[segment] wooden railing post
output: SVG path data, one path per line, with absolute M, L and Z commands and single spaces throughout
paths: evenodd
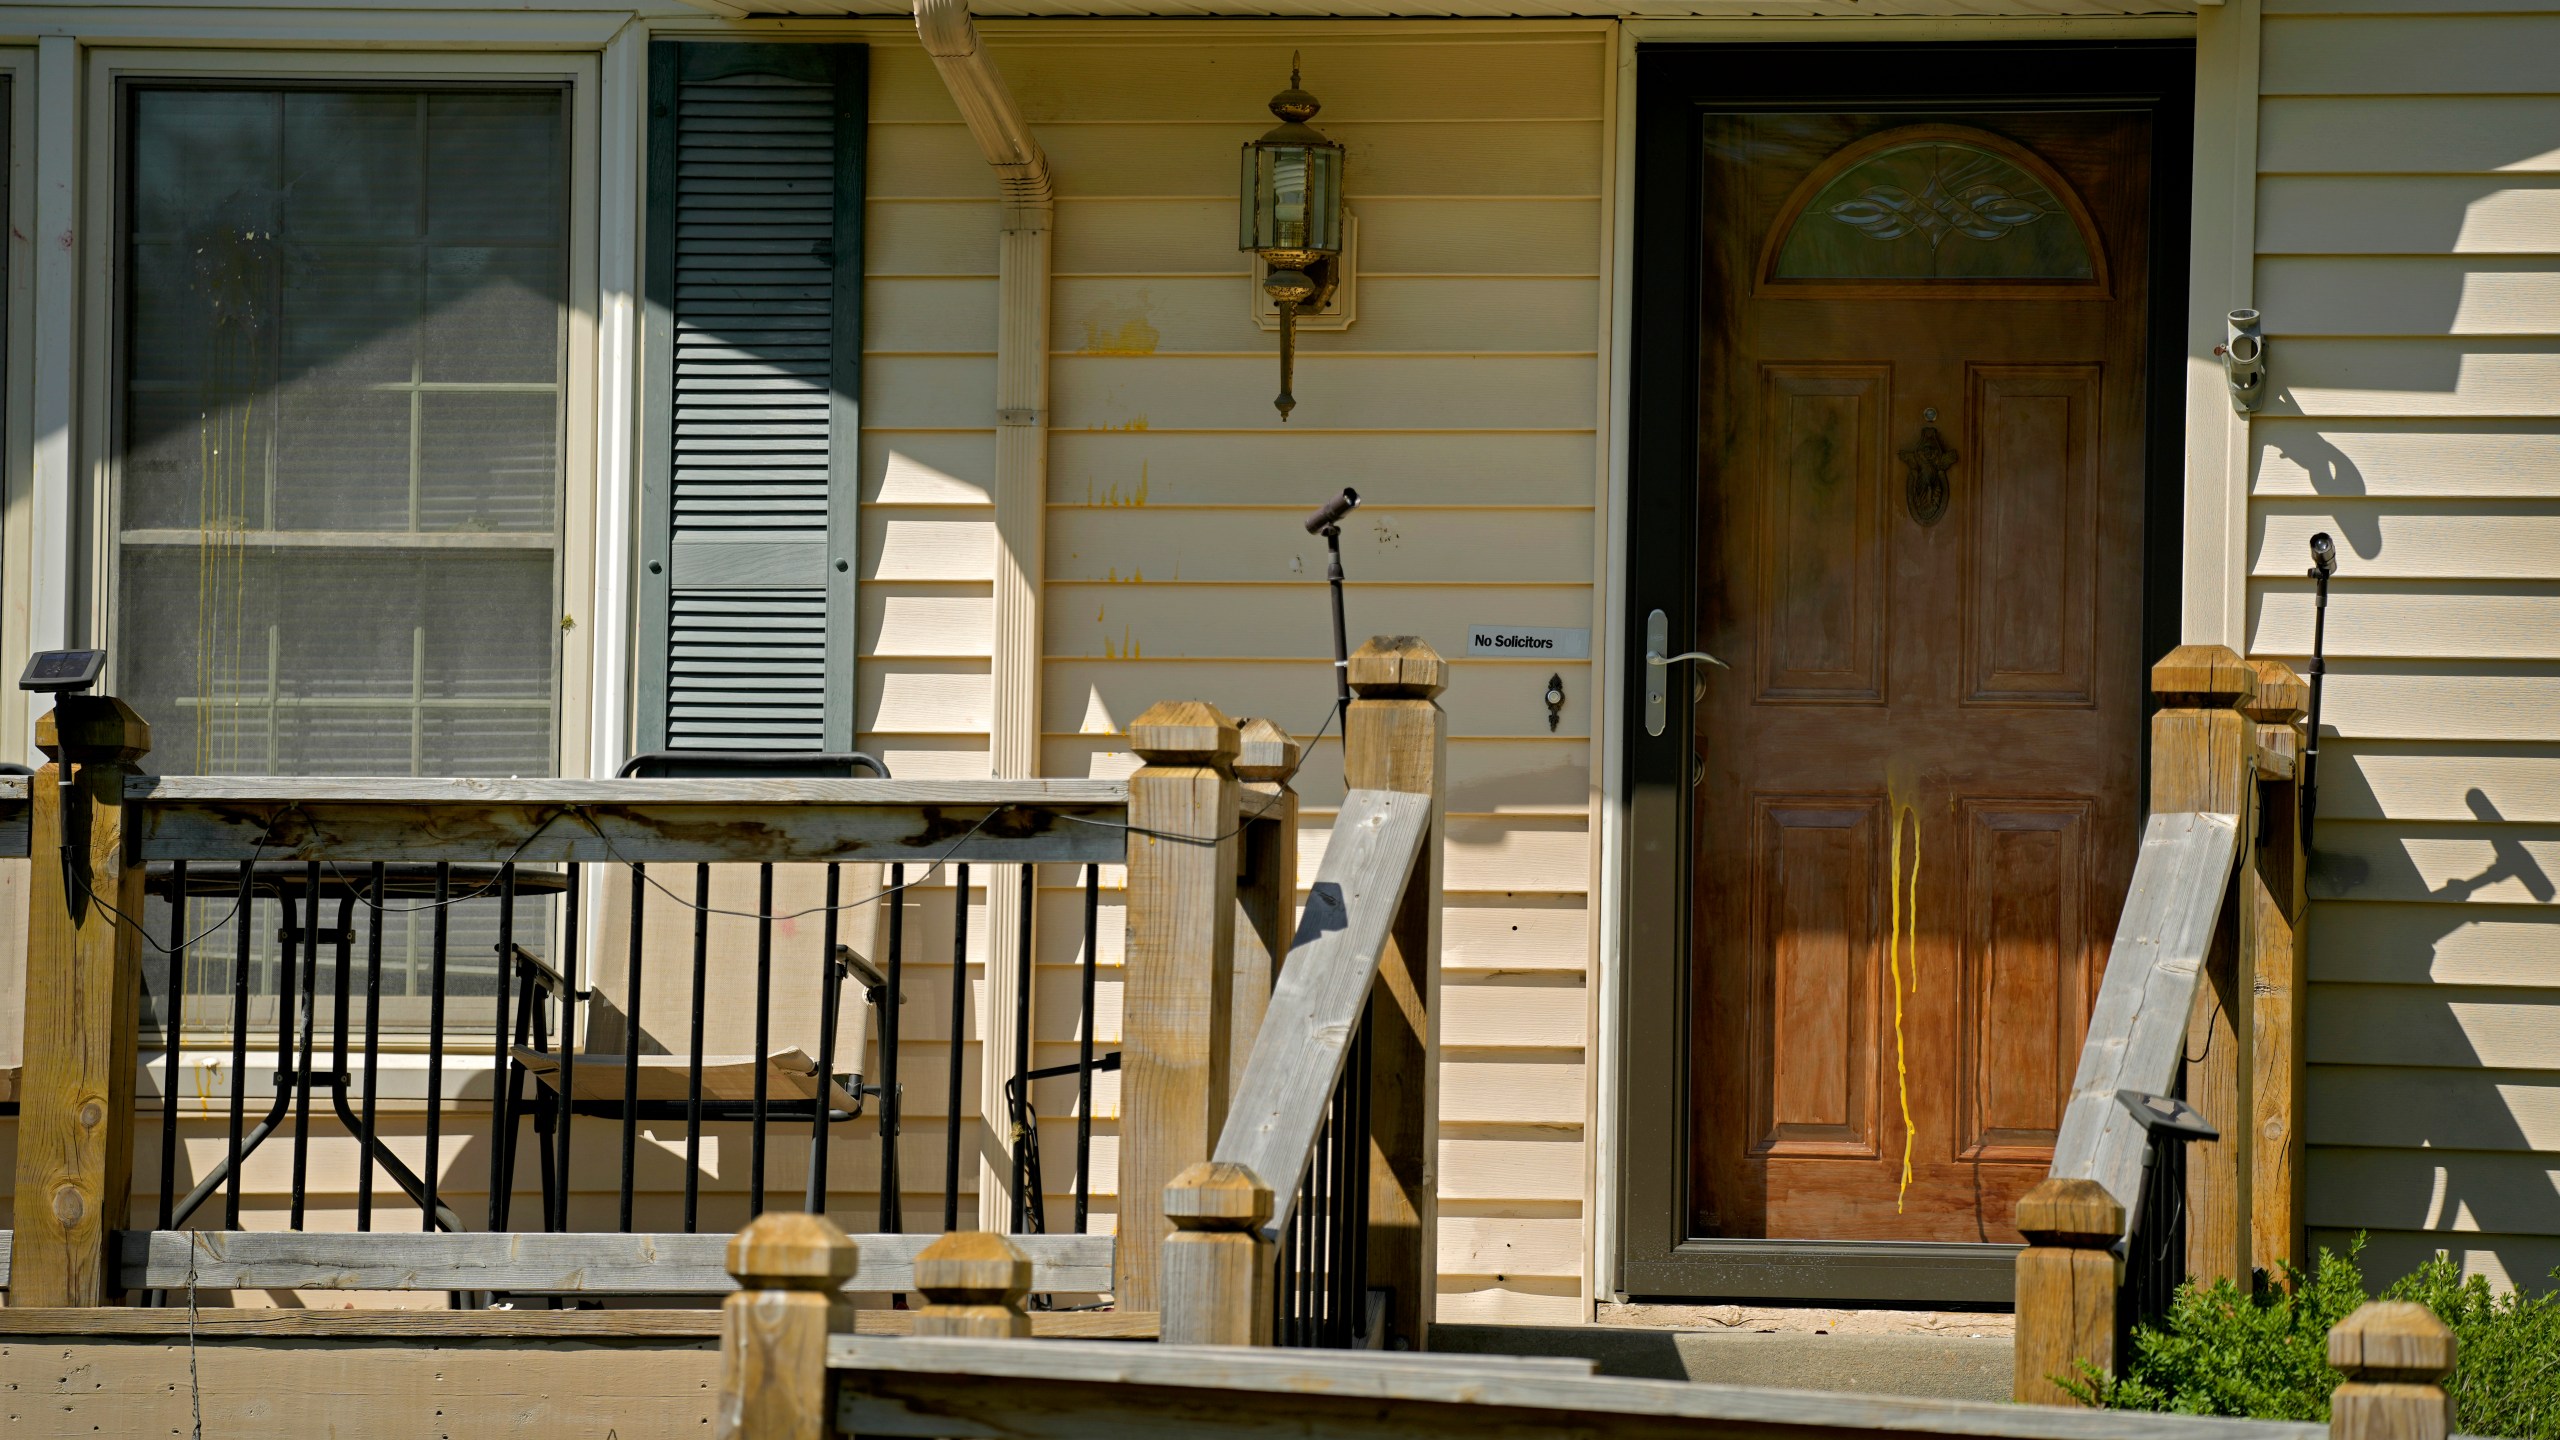
M 1301 754 L 1301 746 L 1274 722 L 1256 718 L 1239 721 L 1240 751 L 1234 768 L 1240 782 L 1241 865 L 1231 1007 L 1230 1053 L 1237 1073 L 1251 1053 L 1294 927 L 1296 913 L 1298 798 L 1290 783 Z
M 1176 1229 L 1165 1241 L 1162 1275 L 1163 1301 L 1159 1333 L 1164 1344 L 1269 1345 L 1273 1334 L 1275 1249 L 1259 1232 L 1274 1210 L 1273 1192 L 1248 1165 L 1207 1161 L 1188 1168 L 1167 1187 L 1163 1204 Z
M 2047 1178 L 2020 1200 L 2015 1221 L 2029 1243 L 2016 1260 L 2013 1398 L 2020 1403 L 2062 1405 L 2078 1403 L 2055 1382 L 2084 1380 L 2083 1363 L 2104 1375 L 2114 1375 L 2119 1285 L 2112 1247 L 2125 1231 L 2126 1210 L 2095 1180 Z
M 841 1288 L 856 1270 L 856 1244 L 828 1218 L 801 1213 L 772 1213 L 757 1218 L 730 1240 L 727 1267 L 742 1288 L 724 1300 L 722 1315 L 722 1378 L 717 1410 L 719 1440 L 828 1440 L 836 1434 L 826 1362 L 830 1334 L 853 1329 L 852 1313 Z
M 1168 1226 L 1161 1207 L 1164 1188 L 1183 1168 L 1208 1158 L 1225 1116 L 1230 1084 L 1232 1001 L 1240 838 L 1236 833 L 1238 730 L 1214 705 L 1188 701 L 1158 703 L 1139 716 L 1130 729 L 1132 747 L 1145 764 L 1130 777 L 1127 900 L 1116 1302 L 1124 1310 L 1149 1311 L 1159 1308 L 1157 1267 Z
M 1356 697 L 1344 722 L 1348 785 L 1433 795 L 1433 820 L 1380 964 L 1371 1033 L 1371 1154 L 1369 1272 L 1372 1285 L 1390 1293 L 1391 1345 L 1426 1349 L 1436 1296 L 1436 1199 L 1439 979 L 1447 719 L 1436 698 L 1446 687 L 1447 664 L 1427 642 L 1414 636 L 1381 636 L 1368 640 L 1349 658 L 1349 681 Z
M 915 1335 L 986 1339 L 1028 1338 L 1032 1330 L 1024 1305 L 1034 1279 L 1032 1262 L 1003 1235 L 988 1231 L 952 1231 L 920 1251 L 914 1265 L 915 1285 L 927 1302 L 914 1321 Z
M 2454 1421 L 2452 1402 L 2443 1387 L 2457 1360 L 2457 1340 L 2448 1326 L 2425 1306 L 2412 1302 L 2375 1301 L 2366 1303 L 2332 1329 L 2328 1337 L 2328 1361 L 2348 1377 L 2330 1398 L 2332 1440 L 2446 1440 Z
M 2200 1282 L 2222 1277 L 2247 1286 L 2251 1267 L 2253 1080 L 2252 1025 L 2254 1010 L 2247 967 L 2257 917 L 2247 900 L 2256 795 L 2256 725 L 2242 710 L 2256 700 L 2257 672 L 2227 646 L 2189 645 L 2175 649 L 2154 665 L 2151 678 L 2161 706 L 2152 720 L 2152 812 L 2211 812 L 2239 815 L 2243 881 L 2228 888 L 2222 919 L 2207 957 L 2190 1024 L 2184 1097 L 2220 1132 L 2220 1140 L 2189 1144 L 2187 1159 L 2187 1275 Z
M 31 858 L 10 1304 L 21 1306 L 99 1306 L 119 1290 L 112 1249 L 114 1232 L 125 1224 L 133 1144 L 144 871 L 123 820 L 124 784 L 151 746 L 150 728 L 135 711 L 114 696 L 65 695 L 37 724 L 38 747 L 53 760 L 31 780 Z M 58 785 L 63 766 L 74 766 L 74 786 L 67 794 Z
M 2248 867 L 2252 930 L 2247 976 L 2253 996 L 2251 1028 L 2253 1126 L 2252 1265 L 2273 1279 L 2308 1262 L 2304 1216 L 2305 1144 L 2301 1122 L 2305 1067 L 2303 1040 L 2308 991 L 2306 969 L 2308 921 L 2299 767 L 2306 740 L 2301 724 L 2309 698 L 2307 683 L 2282 661 L 2256 660 L 2257 695 L 2244 711 L 2257 726 L 2259 818 L 2254 866 Z

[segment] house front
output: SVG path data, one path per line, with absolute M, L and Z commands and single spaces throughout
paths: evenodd
M 1417 634 L 1449 659 L 1436 1245 L 1442 1320 L 1575 1324 L 1627 1298 L 1979 1304 L 2008 1297 L 2016 1199 L 2045 1173 L 2146 813 L 2148 665 L 2182 642 L 2308 666 L 2320 617 L 2308 541 L 2332 536 L 2294 1225 L 2265 1255 L 2369 1239 L 2377 1275 L 2441 1251 L 2503 1282 L 2538 1285 L 2560 1261 L 2559 818 L 2560 336 L 2560 5 L 2430 6 L 2419 0 L 1823 0 L 1600 4 L 835 4 L 835 0 L 189 5 L 0 3 L 8 250 L 0 398 L 0 669 L 58 648 L 105 648 L 107 685 L 150 721 L 155 774 L 610 777 L 648 751 L 866 751 L 900 778 L 1123 777 L 1137 713 L 1169 696 L 1273 721 L 1303 744 L 1304 877 L 1343 798 L 1326 541 L 1300 522 L 1348 485 L 1339 543 L 1349 635 Z M 1084 880 L 1059 867 L 917 913 L 903 1043 L 952 1068 L 974 1216 L 1003 1224 L 1006 1055 L 1077 1059 Z M 1239 234 L 1239 155 L 1294 85 L 1341 154 L 1342 239 L 1281 368 L 1282 318 Z M 150 1026 L 211 1027 L 289 983 L 266 963 L 148 978 Z M 682 943 L 680 910 L 625 879 L 585 916 L 599 957 Z M 265 1083 L 212 1057 L 186 1102 L 181 1181 L 214 1162 L 232 1094 Z M 321 1143 L 290 1201 L 312 1228 L 353 1228 L 358 1153 Z M 593 983 L 626 1031 L 681 1050 L 671 997 L 602 962 Z M 1117 1041 L 1118 872 L 1100 875 L 1096 1039 Z M 380 1014 L 394 1038 L 432 1022 L 415 917 Z M 943 1196 L 917 1161 L 903 1198 L 832 1180 L 831 1205 L 936 1220 Z M 747 1218 L 736 1164 L 687 1153 L 710 1229 Z M 1096 1077 L 1091 1192 L 1108 1228 L 1118 1090 Z M 0 731 L 29 738 L 41 703 L 6 692 Z M 268 1176 L 244 1205 L 281 1225 L 288 1182 Z M 1063 1146 L 1078 1117 L 1052 1101 L 1036 1125 Z

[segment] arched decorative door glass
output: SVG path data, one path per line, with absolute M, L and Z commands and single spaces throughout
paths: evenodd
M 2104 260 L 2085 209 L 2066 181 L 2032 152 L 1987 130 L 1947 125 L 1918 125 L 1879 132 L 1843 150 L 1806 177 L 1779 215 L 1763 265 L 1763 282 L 1773 288 L 1889 285 L 2030 286 L 2038 289 L 2105 286 Z

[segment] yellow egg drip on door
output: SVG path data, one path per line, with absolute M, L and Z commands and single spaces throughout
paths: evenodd
M 1891 817 L 1888 955 L 1893 994 L 1893 1017 L 1898 1099 L 1904 1130 L 1902 1166 L 1897 1193 L 1897 1213 L 1903 1213 L 1905 1195 L 1913 1179 L 1912 1156 L 1916 1131 L 1911 1116 L 1904 1023 L 1905 991 L 1902 964 L 1906 932 L 1913 965 L 1910 992 L 1916 995 L 1918 877 L 1921 857 L 1920 825 L 1916 809 L 1888 794 Z M 1911 819 L 1911 860 L 1908 878 L 1909 918 L 1907 933 L 1905 923 L 1905 878 L 1902 861 L 1904 817 Z

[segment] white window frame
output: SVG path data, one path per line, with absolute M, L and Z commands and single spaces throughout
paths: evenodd
M 89 52 L 81 99 L 84 113 L 80 446 L 71 508 L 75 529 L 70 548 L 81 572 L 68 578 L 69 632 L 105 642 L 114 667 L 121 463 L 118 420 L 123 338 L 117 320 L 123 278 L 119 172 L 127 144 L 119 95 L 124 81 L 203 80 L 231 83 L 489 84 L 510 82 L 565 85 L 570 119 L 569 256 L 562 486 L 555 603 L 563 622 L 558 659 L 552 757 L 557 774 L 580 775 L 588 772 L 596 661 L 590 599 L 596 595 L 599 494 L 598 437 L 599 62 L 593 53 L 303 51 L 100 49 Z

